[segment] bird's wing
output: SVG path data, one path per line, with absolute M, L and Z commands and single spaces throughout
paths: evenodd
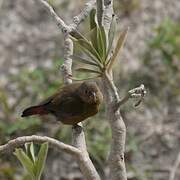
M 59 97 L 57 97 L 50 102 L 52 103 L 47 104 L 47 109 L 51 111 L 55 111 L 54 112 L 58 117 L 58 115 L 62 116 L 63 115 L 67 115 L 65 114 L 72 116 L 77 115 L 82 113 L 84 109 L 83 103 L 79 98 L 72 96 L 64 96 L 66 97 L 61 97 L 59 100 L 55 99 Z
M 43 101 L 38 105 L 45 105 L 51 103 L 56 104 L 58 105 L 64 98 L 64 97 L 68 96 L 72 96 L 70 95 L 73 94 L 80 85 L 80 83 L 75 83 L 68 85 L 60 88 L 57 92 Z

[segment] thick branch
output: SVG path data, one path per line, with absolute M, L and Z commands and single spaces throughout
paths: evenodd
M 40 143 L 48 142 L 50 146 L 57 148 L 58 150 L 62 150 L 72 155 L 79 156 L 81 153 L 81 151 L 74 147 L 70 145 L 65 144 L 55 139 L 49 137 L 43 136 L 39 136 L 34 135 L 30 136 L 27 136 L 19 137 L 15 139 L 11 140 L 6 144 L 0 146 L 0 153 L 3 153 L 12 151 L 16 148 L 17 148 L 29 142 Z
M 89 157 L 89 155 L 87 151 L 86 143 L 85 139 L 85 135 L 83 131 L 83 128 L 81 123 L 78 124 L 73 127 L 72 137 L 73 145 L 80 150 L 81 150 L 82 154 L 83 154 L 82 159 L 83 162 L 87 162 L 85 163 L 78 163 L 80 164 L 80 168 L 85 178 L 86 176 L 88 180 L 100 180 L 100 178 L 92 162 Z
M 127 180 L 126 170 L 125 166 L 124 157 L 125 146 L 126 132 L 126 127 L 120 113 L 119 109 L 115 110 L 115 106 L 119 101 L 119 96 L 113 81 L 109 79 L 109 77 L 108 76 L 104 76 L 103 81 L 104 90 L 105 94 L 106 110 L 107 116 L 111 127 L 112 133 L 111 151 L 110 152 L 109 159 L 110 175 L 109 179 L 114 180 Z

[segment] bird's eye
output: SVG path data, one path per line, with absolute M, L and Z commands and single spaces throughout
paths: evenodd
M 85 94 L 89 95 L 87 94 L 89 94 L 88 90 L 85 90 Z

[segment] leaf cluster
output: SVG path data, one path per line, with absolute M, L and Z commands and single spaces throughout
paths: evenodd
M 28 143 L 26 144 L 25 145 L 25 151 L 21 148 L 15 150 L 14 154 L 18 159 L 26 170 L 32 179 L 33 180 L 40 180 L 41 178 L 42 173 L 45 165 L 46 157 L 47 159 L 48 147 L 48 143 L 44 143 L 42 144 L 38 153 L 36 157 L 35 154 L 34 143 Z
M 94 8 L 90 13 L 90 31 L 86 37 L 80 33 L 81 32 L 75 31 L 71 32 L 72 39 L 76 45 L 74 46 L 78 46 L 82 51 L 84 55 L 85 54 L 86 58 L 81 57 L 73 54 L 73 58 L 77 61 L 85 65 L 85 67 L 75 69 L 79 71 L 79 72 L 92 73 L 96 74 L 95 78 L 96 77 L 100 77 L 105 73 L 103 72 L 108 71 L 113 68 L 112 67 L 119 54 L 119 53 L 122 48 L 126 38 L 127 32 L 127 30 L 121 32 L 117 41 L 114 51 L 112 51 L 116 30 L 116 20 L 114 15 L 112 19 L 109 30 L 107 33 L 104 27 L 105 26 L 99 26 L 96 21 L 96 11 Z

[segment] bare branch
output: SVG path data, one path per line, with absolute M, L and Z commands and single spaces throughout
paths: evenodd
M 69 84 L 73 82 L 72 81 L 69 76 L 72 75 L 72 58 L 71 58 L 73 54 L 73 43 L 71 39 L 69 34 L 65 34 L 64 37 L 64 63 L 61 67 L 62 73 L 64 78 L 64 82 L 65 84 Z
M 73 28 L 71 29 L 76 29 L 81 22 L 84 21 L 84 20 L 89 14 L 91 10 L 95 7 L 95 2 L 97 1 L 93 0 L 91 0 L 87 2 L 84 7 L 80 14 L 76 16 L 73 18 L 73 22 L 70 26 Z
M 111 90 L 111 95 L 116 99 L 119 101 L 119 97 L 116 86 L 115 85 L 113 81 L 111 76 L 106 72 L 105 71 L 104 77 L 105 81 L 108 85 L 108 88 L 112 89 Z
M 146 93 L 145 87 L 142 83 L 140 86 L 128 91 L 127 95 L 121 100 L 117 103 L 115 109 L 119 108 L 119 107 L 128 101 L 129 99 L 134 98 L 138 98 L 139 100 L 138 102 L 143 99 L 147 92 Z M 137 102 L 135 105 L 137 106 Z
M 73 19 L 73 23 L 69 25 L 68 25 L 62 20 L 63 19 L 59 17 L 50 4 L 45 0 L 38 0 L 40 3 L 44 5 L 44 6 L 53 18 L 57 24 L 60 28 L 63 33 L 69 32 L 75 30 L 82 21 L 88 16 L 90 11 L 94 8 L 96 0 L 95 2 L 95 0 L 91 0 L 86 3 L 83 9 L 80 14 L 74 17 Z
M 174 164 L 170 172 L 169 180 L 174 180 L 175 179 L 175 175 L 178 167 L 179 167 L 180 163 L 180 152 L 179 152 L 176 159 Z
M 51 5 L 45 0 L 38 0 L 46 9 L 50 14 L 53 18 L 57 24 L 59 28 L 60 28 L 63 33 L 67 32 L 69 29 L 69 28 L 66 24 L 56 13 Z
M 39 136 L 33 135 L 31 136 L 27 136 L 19 137 L 15 139 L 11 140 L 6 144 L 0 146 L 0 153 L 6 153 L 12 151 L 16 148 L 17 148 L 29 142 L 40 143 L 48 142 L 50 145 L 51 146 L 57 148 L 58 150 L 62 150 L 72 155 L 74 155 L 79 156 L 81 153 L 81 151 L 74 147 L 70 145 L 65 144 L 55 139 L 45 136 Z
M 78 123 L 80 124 L 74 126 L 72 130 L 73 130 L 72 134 L 73 138 L 72 136 L 73 145 L 79 149 L 80 150 L 81 150 L 83 156 L 82 157 L 82 163 L 81 161 L 79 162 L 80 168 L 84 177 L 85 177 L 89 180 L 100 180 L 100 178 L 92 162 L 89 157 L 89 155 L 87 151 L 86 143 L 85 139 L 85 135 L 83 131 L 83 128 L 81 123 Z
M 103 86 L 105 94 L 106 110 L 107 116 L 111 127 L 112 133 L 112 138 L 111 149 L 110 154 L 108 160 L 109 158 L 110 175 L 109 179 L 114 180 L 119 180 L 119 179 L 123 180 L 127 180 L 126 170 L 125 166 L 124 157 L 125 146 L 126 132 L 126 127 L 120 113 L 119 109 L 115 110 L 114 111 L 114 107 L 119 100 L 119 96 L 116 88 L 114 84 L 113 80 L 110 79 L 109 76 L 104 76 L 103 81 Z
M 98 25 L 101 26 L 103 25 L 104 13 L 104 0 L 96 0 L 97 8 L 97 17 Z
M 116 110 L 114 110 L 114 106 L 120 101 L 119 95 L 116 87 L 113 81 L 112 71 L 111 70 L 108 72 L 106 72 L 103 78 L 103 91 L 105 96 L 106 110 L 107 115 L 111 128 L 112 132 L 112 136 L 111 149 L 109 156 L 109 162 L 110 172 L 109 179 L 114 180 L 127 180 L 126 167 L 125 168 L 124 155 L 125 148 L 126 132 L 126 127 L 122 118 L 119 108 Z M 113 0 L 104 0 L 105 9 L 104 10 L 104 20 L 103 24 L 105 29 L 106 35 L 109 30 L 113 14 Z

